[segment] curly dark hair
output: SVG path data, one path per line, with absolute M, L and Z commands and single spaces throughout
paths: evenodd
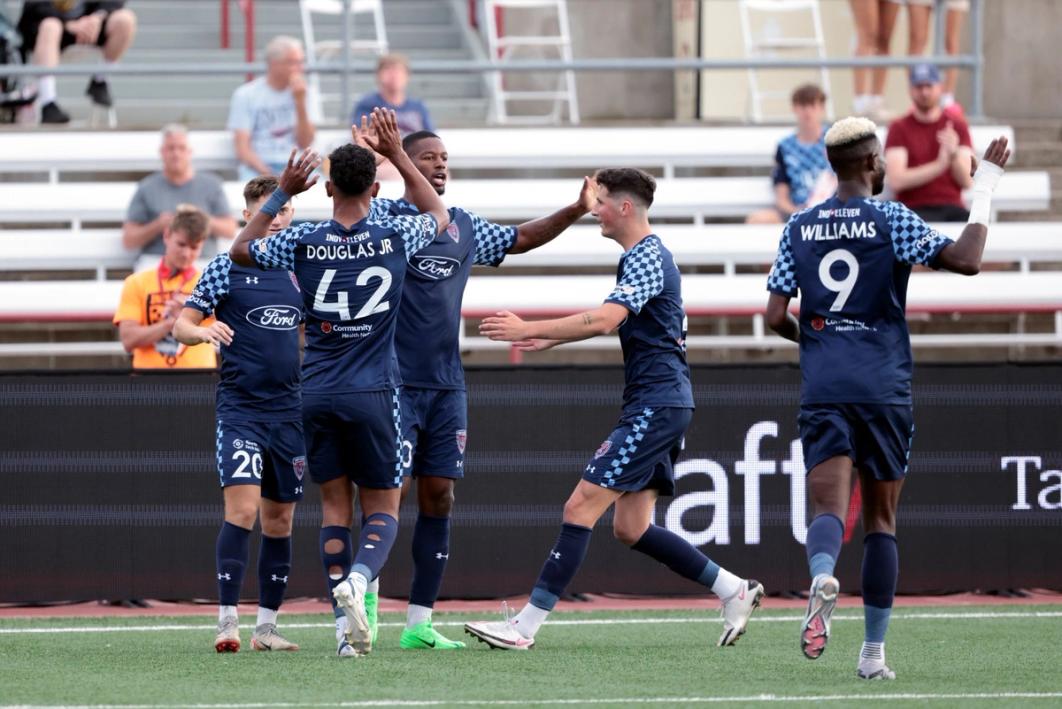
M 610 194 L 623 193 L 633 198 L 647 208 L 652 204 L 656 187 L 656 181 L 651 175 L 642 170 L 634 168 L 607 168 L 596 171 L 594 178 L 597 183 L 607 189 Z
M 362 194 L 371 188 L 376 178 L 376 166 L 373 154 L 364 148 L 353 144 L 345 144 L 333 150 L 329 157 L 329 178 L 333 187 L 343 195 L 352 197 Z

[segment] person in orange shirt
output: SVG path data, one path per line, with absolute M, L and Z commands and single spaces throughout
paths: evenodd
M 208 343 L 189 347 L 181 344 L 171 334 L 172 327 L 188 296 L 195 286 L 199 276 L 194 263 L 201 253 L 209 228 L 209 218 L 195 206 L 180 204 L 170 225 L 164 233 L 165 252 L 157 267 L 135 273 L 126 278 L 113 322 L 118 327 L 120 340 L 126 351 L 132 354 L 132 367 L 139 369 L 216 368 L 216 350 Z

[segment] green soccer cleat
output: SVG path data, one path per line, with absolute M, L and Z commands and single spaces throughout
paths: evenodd
M 412 628 L 404 628 L 400 641 L 400 648 L 405 649 L 444 650 L 452 650 L 466 648 L 465 642 L 448 639 L 434 629 L 430 620 L 419 623 Z
M 378 593 L 370 592 L 366 592 L 364 599 L 365 611 L 368 619 L 372 642 L 374 646 L 377 642 L 378 630 L 378 604 L 379 598 Z

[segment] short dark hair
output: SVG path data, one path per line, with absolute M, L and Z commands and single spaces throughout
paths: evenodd
M 656 181 L 651 175 L 644 171 L 636 168 L 607 168 L 596 171 L 594 178 L 597 183 L 607 189 L 611 194 L 624 193 L 634 198 L 647 208 L 652 204 L 656 187 Z
M 243 191 L 243 196 L 247 207 L 266 196 L 270 195 L 280 186 L 277 178 L 271 175 L 261 175 L 251 179 L 246 184 Z
M 847 177 L 854 168 L 858 170 L 861 163 L 879 148 L 880 141 L 874 133 L 843 144 L 832 146 L 827 146 L 827 157 L 832 169 L 840 177 Z
M 818 85 L 811 83 L 807 83 L 797 87 L 793 92 L 791 96 L 791 103 L 794 105 L 803 106 L 819 104 L 825 104 L 827 97 L 823 90 Z
M 369 150 L 353 144 L 345 144 L 333 150 L 329 157 L 329 178 L 334 188 L 344 195 L 352 197 L 363 194 L 372 186 L 376 178 L 376 166 L 374 156 Z
M 169 227 L 170 232 L 179 232 L 188 237 L 189 241 L 197 243 L 207 239 L 209 228 L 209 217 L 197 207 L 191 204 L 183 203 L 177 205 L 174 216 Z
M 403 150 L 408 154 L 416 144 L 423 140 L 431 138 L 439 139 L 438 135 L 431 131 L 425 130 L 421 130 L 408 134 L 402 141 Z

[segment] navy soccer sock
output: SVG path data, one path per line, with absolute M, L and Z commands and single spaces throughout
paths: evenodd
M 530 605 L 546 611 L 551 611 L 585 559 L 590 540 L 591 532 L 589 528 L 564 522 L 561 532 L 542 569 L 529 600 Z
M 814 518 L 808 528 L 806 539 L 806 552 L 808 560 L 810 574 L 813 579 L 820 574 L 833 575 L 837 559 L 840 553 L 844 534 L 844 523 L 836 515 L 826 513 L 818 515 Z
M 884 533 L 871 533 L 864 538 L 864 553 L 862 567 L 862 589 L 865 619 L 865 643 L 879 644 L 884 642 L 890 618 L 898 576 L 898 550 L 896 538 L 892 535 Z
M 449 554 L 450 519 L 429 516 L 420 513 L 416 522 L 412 542 L 412 553 L 414 564 L 413 575 L 409 603 L 431 609 L 438 596 Z
M 369 516 L 364 520 L 359 539 L 357 552 L 350 573 L 357 573 L 363 576 L 367 582 L 377 577 L 386 562 L 398 532 L 398 521 L 390 515 L 383 513 L 376 513 Z
M 216 564 L 219 598 L 219 604 L 223 606 L 234 606 L 238 605 L 242 583 L 248 559 L 250 530 L 232 524 L 228 522 L 224 522 L 217 538 L 216 547 Z
M 352 534 L 349 528 L 341 526 L 325 526 L 320 531 L 320 553 L 329 593 L 328 597 L 333 607 L 334 612 L 337 617 L 342 616 L 343 612 L 337 608 L 332 593 L 335 587 L 346 578 L 349 573 L 353 561 Z M 335 540 L 342 544 L 342 549 L 336 552 L 330 552 L 326 551 L 327 542 Z M 329 570 L 337 567 L 335 573 Z
M 291 568 L 292 549 L 290 536 L 284 537 L 270 537 L 263 534 L 259 551 L 258 568 L 259 590 L 259 606 L 274 611 L 278 610 L 283 601 Z
M 681 537 L 666 529 L 656 525 L 650 525 L 631 549 L 645 554 L 662 563 L 679 575 L 711 588 L 715 583 L 720 571 L 720 567 Z

